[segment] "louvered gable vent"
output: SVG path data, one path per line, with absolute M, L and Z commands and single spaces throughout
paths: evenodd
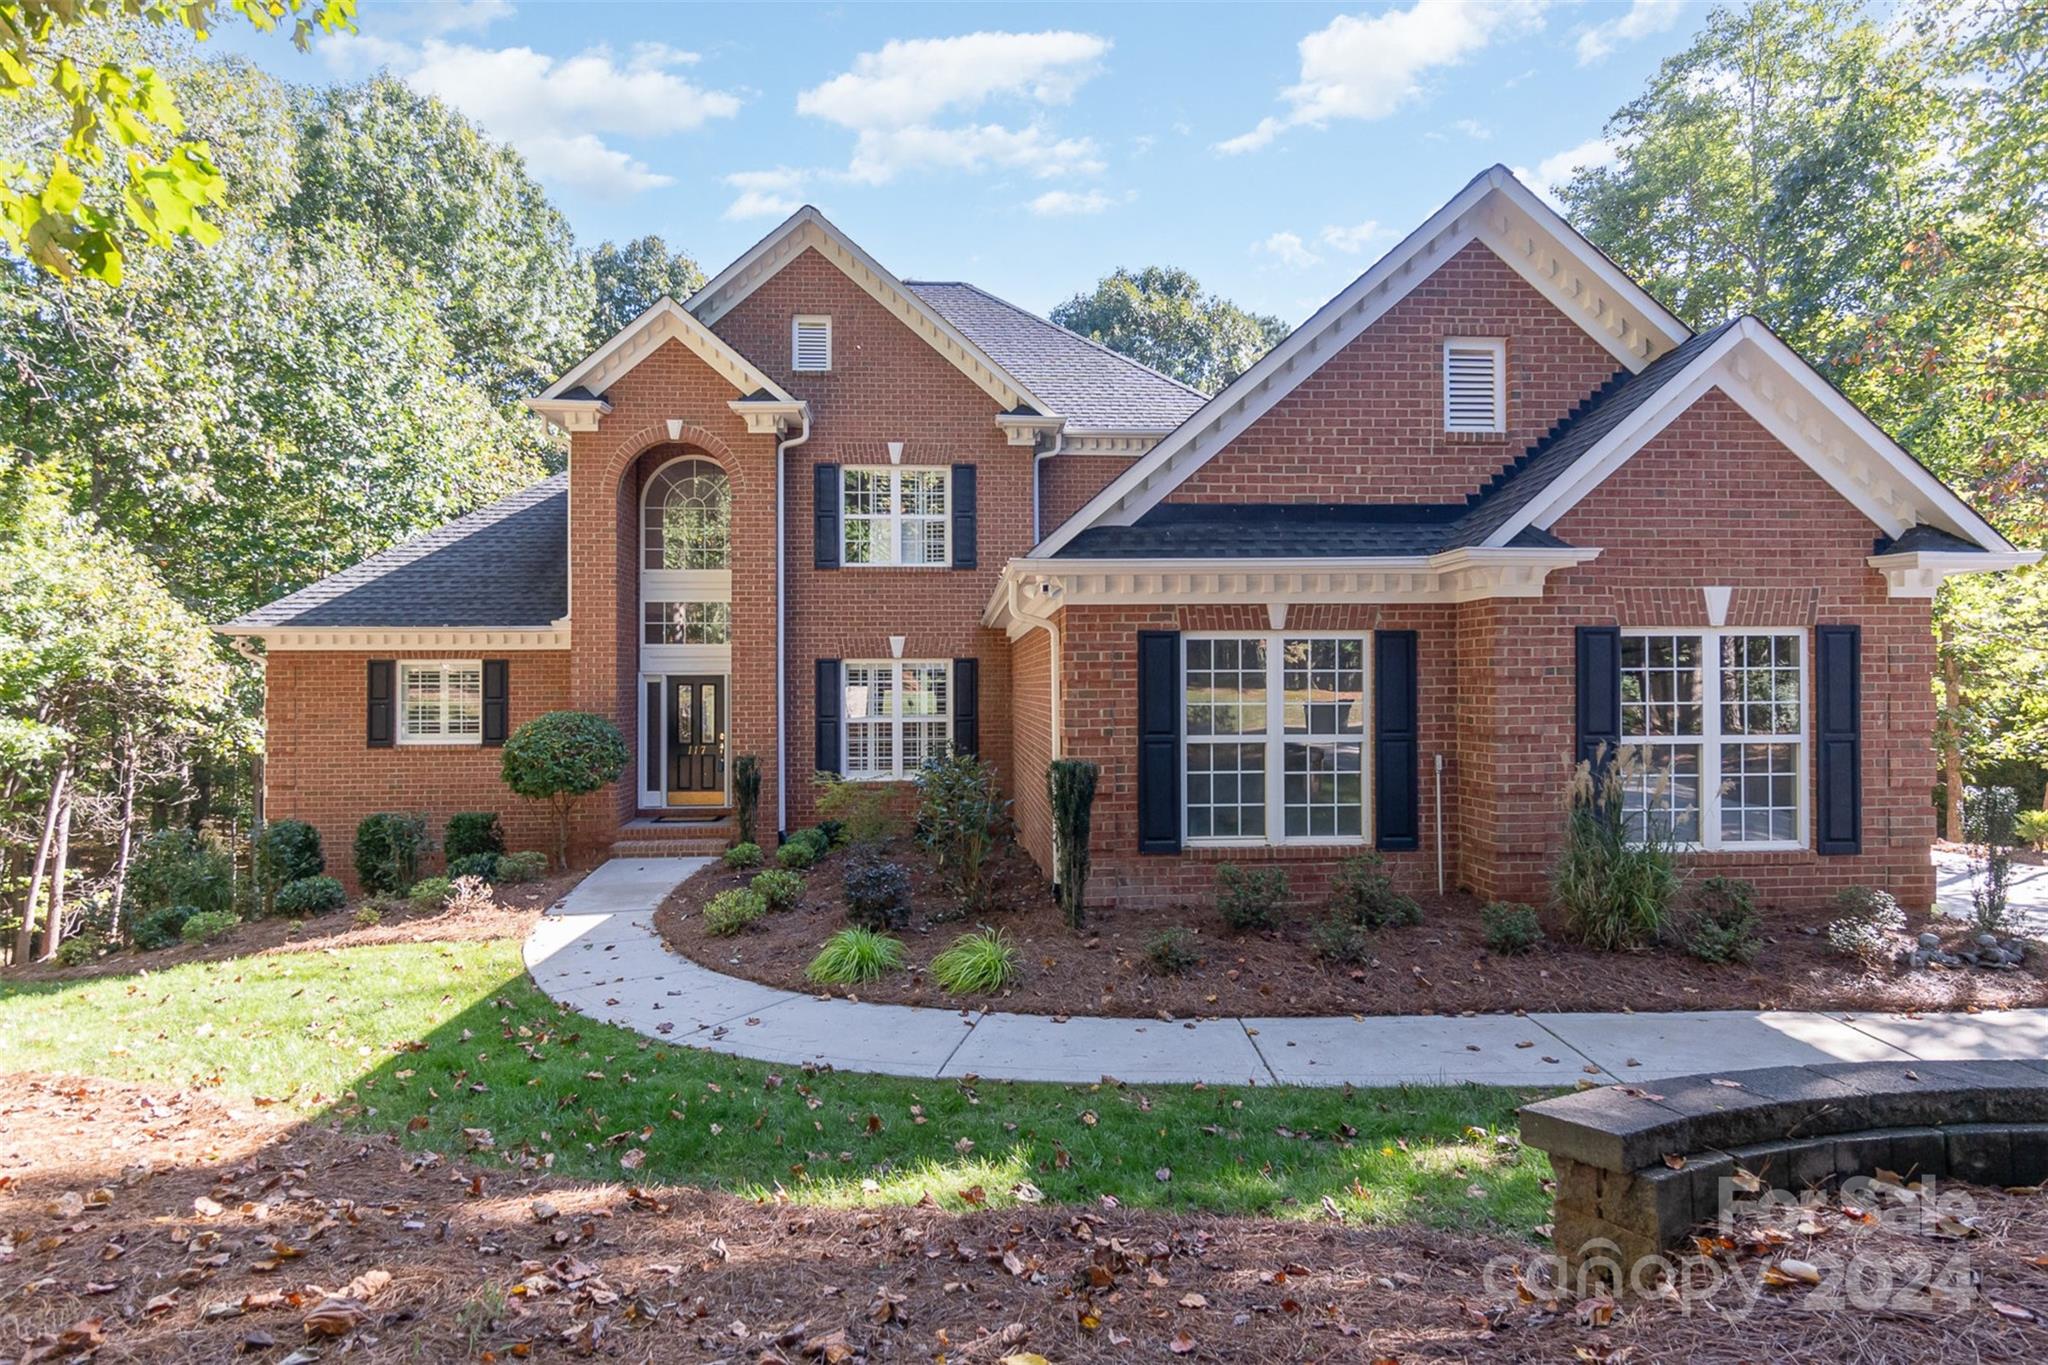
M 1445 429 L 1451 432 L 1494 433 L 1504 431 L 1504 344 L 1497 340 L 1452 339 L 1444 343 Z
M 829 317 L 796 317 L 793 322 L 793 349 L 792 370 L 799 372 L 825 372 L 831 369 L 831 321 Z

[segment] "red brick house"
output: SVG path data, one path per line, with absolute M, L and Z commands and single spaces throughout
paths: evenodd
M 902 282 L 811 208 L 795 214 L 683 304 L 664 299 L 530 403 L 570 436 L 569 471 L 224 626 L 268 648 L 268 810 L 313 821 L 336 848 L 369 811 L 500 809 L 519 843 L 541 843 L 545 818 L 502 789 L 492 748 L 531 715 L 571 706 L 612 717 L 634 750 L 631 774 L 580 818 L 586 849 L 713 851 L 728 838 L 732 759 L 759 761 L 767 830 L 813 820 L 812 772 L 893 783 L 948 746 L 976 749 L 1005 774 L 1025 848 L 1052 865 L 1044 769 L 1058 755 L 1101 764 L 1091 897 L 1107 905 L 1203 897 L 1219 862 L 1284 862 L 1304 892 L 1357 849 L 1380 848 L 1409 883 L 1534 899 L 1562 826 L 1561 794 L 1579 757 L 1604 743 L 1639 748 L 1645 769 L 1628 809 L 1778 899 L 1813 899 L 1849 882 L 1886 885 L 1912 905 L 1932 898 L 1932 593 L 1946 575 L 2031 563 L 1752 317 L 1695 336 L 1499 166 L 1480 176 L 1227 389 L 1209 398 L 965 284 Z

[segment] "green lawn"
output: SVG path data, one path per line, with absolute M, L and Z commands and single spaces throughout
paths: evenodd
M 83 982 L 0 985 L 0 1052 L 14 1069 L 83 1072 L 161 1085 L 217 1087 L 225 1097 L 256 1096 L 303 1116 L 339 1113 L 355 1124 L 404 1132 L 410 1145 L 455 1153 L 471 1143 L 464 1129 L 489 1130 L 483 1161 L 553 1157 L 556 1172 L 584 1177 L 695 1184 L 830 1203 L 914 1202 L 928 1193 L 949 1208 L 963 1207 L 977 1186 L 991 1206 L 1015 1202 L 1012 1188 L 1027 1181 L 1052 1201 L 1091 1202 L 1108 1194 L 1128 1205 L 1320 1217 L 1327 1198 L 1351 1220 L 1525 1232 L 1547 1216 L 1547 1160 L 1512 1143 L 1514 1108 L 1534 1093 L 1469 1087 L 1355 1091 L 1279 1088 L 976 1083 L 825 1074 L 713 1056 L 586 1020 L 551 1003 L 525 979 L 512 941 L 349 948 L 234 959 Z M 645 1153 L 637 1172 L 620 1163 L 633 1150 Z

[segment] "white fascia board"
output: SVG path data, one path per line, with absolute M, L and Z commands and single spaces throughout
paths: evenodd
M 270 652 L 314 651 L 325 652 L 378 650 L 529 651 L 567 650 L 571 644 L 567 618 L 548 626 L 491 628 L 469 627 L 429 628 L 307 627 L 287 625 L 260 627 L 215 627 L 217 633 L 234 638 L 262 640 Z
M 1039 544 L 1034 553 L 1050 556 L 1091 526 L 1131 524 L 1233 441 L 1444 263 L 1475 240 L 1485 245 L 1633 372 L 1638 372 L 1659 355 L 1685 341 L 1692 333 L 1501 166 L 1495 166 L 1474 180 L 1236 380 L 1222 390 Z
M 2041 550 L 2014 550 L 2006 552 L 1928 551 L 1876 554 L 1867 557 L 1865 562 L 1887 578 L 1890 598 L 1933 598 L 1943 580 L 1950 576 L 1966 573 L 1997 572 L 2038 564 L 2044 556 Z
M 1006 410 L 1028 405 L 1047 417 L 1057 417 L 1050 407 L 927 304 L 814 207 L 806 204 L 690 296 L 687 309 L 708 327 L 757 290 L 807 248 L 812 248 L 894 315 L 918 332 L 937 352 Z
M 1744 318 L 1567 470 L 1487 538 L 1487 545 L 1500 548 L 1528 526 L 1547 530 L 1712 389 L 1720 389 L 1882 531 L 1895 538 L 1913 524 L 1929 523 L 1999 553 L 2014 550 L 2010 543 L 1864 415 L 1756 318 Z
M 737 390 L 742 396 L 763 390 L 784 403 L 797 401 L 779 383 L 714 333 L 674 299 L 664 295 L 527 405 L 545 414 L 548 406 L 562 403 L 561 395 L 581 385 L 600 393 L 671 338 L 679 340 Z

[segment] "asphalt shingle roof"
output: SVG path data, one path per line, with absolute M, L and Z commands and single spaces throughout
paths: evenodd
M 226 632 L 247 632 L 281 628 L 539 628 L 567 615 L 567 474 L 558 474 L 436 529 L 394 547 L 228 623 Z
M 1096 559 L 1219 559 L 1358 558 L 1423 556 L 1448 548 L 1464 509 L 1461 505 L 1211 504 L 1160 503 L 1130 526 L 1092 526 L 1059 550 L 1057 558 Z M 1515 537 L 1516 547 L 1554 547 L 1563 543 L 1546 533 L 1532 529 Z
M 1207 396 L 1133 360 L 969 284 L 953 282 L 909 281 L 905 286 L 1067 421 L 1069 431 L 1169 431 L 1207 402 Z
M 1933 551 L 1944 552 L 1985 553 L 1985 547 L 1930 525 L 1918 524 L 1907 529 L 1894 541 L 1879 548 L 1878 553 L 1900 553 Z

